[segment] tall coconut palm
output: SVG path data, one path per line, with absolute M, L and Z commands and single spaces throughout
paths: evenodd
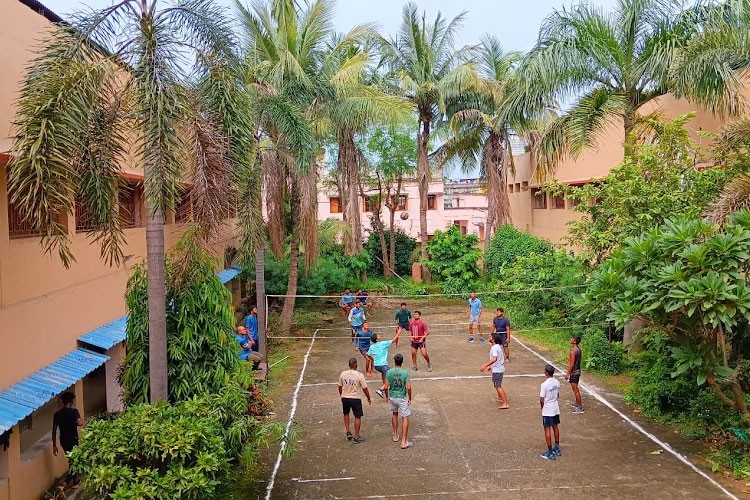
M 704 216 L 713 222 L 723 224 L 729 215 L 740 210 L 750 208 L 750 173 L 743 173 L 726 184 L 715 201 L 705 208 Z M 733 159 L 732 156 L 739 155 L 742 159 L 750 149 L 750 116 L 743 116 L 724 125 L 717 141 L 717 149 L 718 157 L 722 160 L 736 163 L 738 159 Z
M 748 66 L 747 25 L 738 16 L 738 11 L 723 6 L 701 5 L 681 11 L 683 3 L 678 0 L 620 0 L 610 13 L 586 3 L 554 12 L 543 22 L 537 43 L 519 69 L 527 85 L 522 95 L 526 105 L 538 105 L 540 99 L 551 98 L 564 102 L 574 99 L 569 108 L 543 132 L 538 145 L 541 172 L 552 168 L 562 158 L 580 153 L 597 141 L 608 127 L 621 125 L 625 138 L 625 153 L 629 151 L 631 132 L 639 119 L 639 110 L 647 103 L 670 92 L 721 115 L 735 114 L 743 108 L 741 76 L 737 71 Z
M 389 40 L 381 39 L 381 51 L 383 59 L 400 83 L 403 95 L 414 103 L 418 117 L 417 158 L 417 179 L 420 197 L 420 228 L 421 258 L 427 261 L 427 211 L 429 183 L 432 171 L 428 157 L 432 130 L 444 116 L 446 99 L 475 88 L 478 80 L 474 63 L 463 61 L 471 54 L 472 48 L 466 47 L 456 50 L 455 38 L 464 20 L 465 12 L 448 21 L 439 11 L 433 22 L 427 22 L 426 13 L 419 16 L 417 4 L 411 2 L 404 5 L 400 30 L 397 37 Z
M 76 198 L 85 206 L 93 229 L 89 235 L 100 245 L 102 257 L 112 266 L 121 263 L 124 240 L 118 206 L 119 169 L 131 154 L 144 169 L 148 282 L 150 400 L 154 401 L 167 399 L 164 224 L 166 210 L 173 209 L 181 181 L 194 182 L 192 203 L 199 223 L 209 231 L 229 213 L 231 157 L 215 113 L 200 91 L 191 87 L 184 68 L 195 58 L 197 73 L 205 75 L 213 62 L 231 57 L 231 28 L 223 11 L 208 0 L 124 0 L 106 9 L 78 16 L 71 27 L 57 26 L 33 62 L 21 87 L 9 179 L 12 201 L 43 231 L 42 244 L 48 252 L 57 251 L 66 267 L 74 260 L 68 234 L 59 214 L 73 216 Z
M 484 36 L 476 53 L 481 84 L 476 91 L 467 93 L 449 101 L 450 135 L 446 141 L 436 152 L 434 156 L 438 164 L 442 165 L 451 160 L 458 159 L 466 169 L 471 170 L 480 165 L 480 176 L 487 182 L 488 208 L 485 230 L 485 255 L 489 247 L 491 235 L 497 227 L 511 222 L 510 204 L 506 188 L 508 176 L 514 169 L 511 139 L 514 133 L 523 132 L 529 125 L 526 116 L 512 113 L 509 107 L 514 88 L 518 86 L 515 70 L 522 57 L 521 53 L 504 51 L 498 40 L 491 36 Z

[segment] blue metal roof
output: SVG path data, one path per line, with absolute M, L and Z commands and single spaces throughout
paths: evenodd
M 120 343 L 126 340 L 126 335 L 127 315 L 126 315 L 99 328 L 91 331 L 79 337 L 78 340 L 85 343 L 107 350 Z
M 0 392 L 0 433 L 7 431 L 20 421 L 41 407 L 57 395 L 63 392 L 107 361 L 110 357 L 84 349 L 79 348 L 40 370 L 23 380 Z
M 233 267 L 219 272 L 217 274 L 219 278 L 224 285 L 230 281 L 240 274 L 240 269 Z

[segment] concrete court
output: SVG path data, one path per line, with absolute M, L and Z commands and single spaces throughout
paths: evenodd
M 553 498 L 558 499 L 628 499 L 677 498 L 704 499 L 733 498 L 666 451 L 658 453 L 661 447 L 640 433 L 609 408 L 584 393 L 585 415 L 571 415 L 572 394 L 567 383 L 561 379 L 561 458 L 551 463 L 538 456 L 545 449 L 538 398 L 544 362 L 517 342 L 511 343 L 511 360 L 503 383 L 510 400 L 511 410 L 498 410 L 490 377 L 478 369 L 488 359 L 489 345 L 466 344 L 465 325 L 435 327 L 427 345 L 435 370 L 429 374 L 419 357 L 419 372 L 412 372 L 413 404 L 409 439 L 415 442 L 414 449 L 404 450 L 391 441 L 390 414 L 387 403 L 373 393 L 380 384 L 380 377 L 367 379 L 373 399 L 372 406 L 365 405 L 362 432 L 367 441 L 358 445 L 346 441 L 336 383 L 350 356 L 356 355 L 348 340 L 329 337 L 345 335 L 346 331 L 318 331 L 298 394 L 296 422 L 304 428 L 294 456 L 282 460 L 271 495 L 273 499 L 424 498 L 468 499 L 495 497 L 519 499 Z M 463 321 L 464 307 L 426 308 L 427 325 Z M 376 324 L 390 324 L 392 309 L 375 311 L 371 319 Z M 407 339 L 390 349 L 390 358 L 399 351 L 406 356 L 405 367 L 411 364 Z M 280 408 L 279 418 L 286 422 L 289 408 Z M 483 321 L 488 328 L 490 316 L 484 312 Z M 332 326 L 346 328 L 345 320 Z M 389 339 L 393 329 L 385 330 Z

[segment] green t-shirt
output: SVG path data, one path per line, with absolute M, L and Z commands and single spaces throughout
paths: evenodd
M 399 325 L 404 326 L 408 326 L 411 318 L 412 314 L 410 310 L 403 310 L 399 309 L 395 314 L 395 318 Z
M 405 399 L 407 396 L 406 382 L 410 380 L 409 371 L 402 368 L 393 368 L 387 371 L 386 378 L 389 384 L 389 393 L 391 398 Z

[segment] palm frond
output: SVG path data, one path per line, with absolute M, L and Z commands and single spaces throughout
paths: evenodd
M 718 198 L 705 209 L 703 215 L 706 219 L 714 223 L 721 224 L 725 221 L 728 216 L 735 212 L 746 208 L 750 208 L 750 174 L 744 174 L 730 182 L 723 188 Z

